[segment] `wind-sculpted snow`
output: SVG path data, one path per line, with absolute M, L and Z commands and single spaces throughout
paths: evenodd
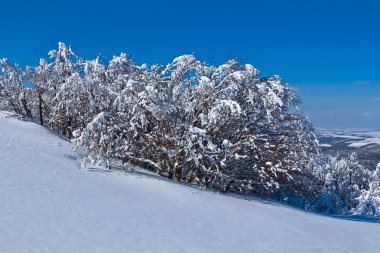
M 274 203 L 255 200 L 248 200 L 216 194 L 164 180 L 142 170 L 138 170 L 132 174 L 92 168 L 80 170 L 78 161 L 70 152 L 71 148 L 70 144 L 44 128 L 33 123 L 0 117 L 0 252 L 19 253 L 115 252 L 220 252 L 367 252 L 379 252 L 380 226 L 379 220 L 374 219 L 367 221 L 351 221 L 351 217 L 340 219 L 308 213 Z

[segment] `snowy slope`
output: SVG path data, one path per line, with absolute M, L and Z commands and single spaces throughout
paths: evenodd
M 261 201 L 251 201 L 225 196 L 162 180 L 141 172 L 133 174 L 100 170 L 78 170 L 78 162 L 69 155 L 70 144 L 41 127 L 33 123 L 0 117 L 0 252 L 10 253 L 93 252 L 286 252 L 379 252 L 380 224 L 378 220 L 366 221 L 353 221 L 314 214 L 275 204 Z

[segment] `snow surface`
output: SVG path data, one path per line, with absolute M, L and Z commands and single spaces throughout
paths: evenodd
M 379 220 L 352 221 L 352 217 L 338 218 L 315 214 L 270 202 L 255 200 L 247 200 L 221 195 L 161 179 L 141 170 L 132 174 L 98 169 L 80 170 L 78 160 L 70 154 L 70 143 L 32 122 L 26 122 L 0 116 L 0 252 L 16 253 L 103 252 L 291 252 L 379 252 L 380 230 Z

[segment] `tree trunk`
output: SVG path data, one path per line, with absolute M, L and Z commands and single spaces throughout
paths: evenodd
M 27 102 L 25 98 L 24 97 L 21 101 L 27 117 L 31 119 L 33 119 L 31 112 L 28 108 L 27 106 Z
M 42 103 L 43 103 L 42 99 L 42 95 L 39 91 L 38 95 L 39 103 L 39 112 L 40 124 L 43 125 L 43 114 Z

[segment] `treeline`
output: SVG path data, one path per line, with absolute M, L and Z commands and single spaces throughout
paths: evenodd
M 320 153 L 317 138 L 309 121 L 299 110 L 299 101 L 292 90 L 284 84 L 278 76 L 260 77 L 259 71 L 249 64 L 242 64 L 236 60 L 231 60 L 219 66 L 211 66 L 200 61 L 190 54 L 176 58 L 168 65 L 138 65 L 124 53 L 108 62 L 82 59 L 63 43 L 59 43 L 59 48 L 49 52 L 50 60 L 41 59 L 38 66 L 23 69 L 5 59 L 0 60 L 0 107 L 4 110 L 10 110 L 39 122 L 70 138 L 75 146 L 85 148 L 88 153 L 83 162 L 101 163 L 107 166 L 112 162 L 119 162 L 141 166 L 168 178 L 223 192 L 233 192 L 275 198 L 305 208 L 336 213 L 359 213 L 380 215 L 380 166 L 374 171 L 369 171 L 358 163 L 354 156 L 346 157 L 332 157 Z

